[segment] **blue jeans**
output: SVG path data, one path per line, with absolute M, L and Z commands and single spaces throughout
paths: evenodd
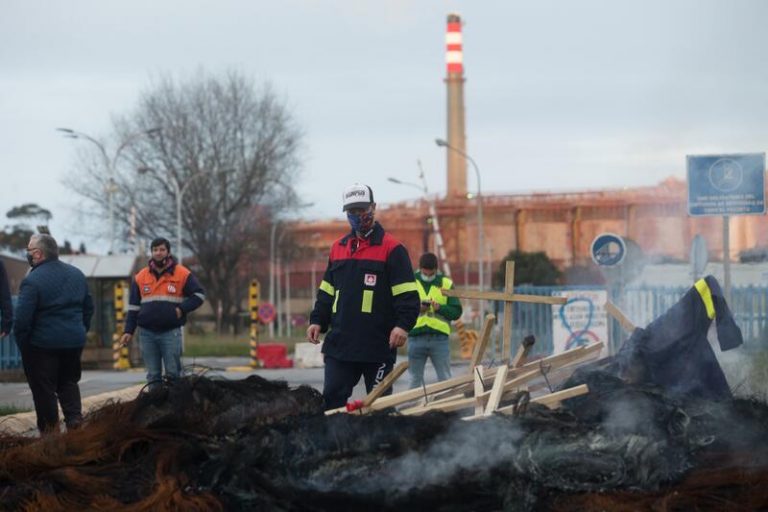
M 438 380 L 442 381 L 451 377 L 450 364 L 450 348 L 448 335 L 440 334 L 424 334 L 426 335 L 409 336 L 408 341 L 408 349 L 409 371 L 411 378 L 410 388 L 414 388 L 422 386 L 423 382 L 425 365 L 428 357 L 430 358 L 437 374 Z
M 147 381 L 150 388 L 156 387 L 162 380 L 162 371 L 164 366 L 166 378 L 173 379 L 179 378 L 182 374 L 181 359 L 182 344 L 181 339 L 181 330 L 177 328 L 161 332 L 156 332 L 145 329 L 140 330 L 141 349 L 144 362 L 147 372 Z

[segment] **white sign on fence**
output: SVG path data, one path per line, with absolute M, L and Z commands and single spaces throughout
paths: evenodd
M 604 347 L 601 353 L 601 357 L 608 354 L 608 324 L 605 306 L 607 299 L 607 290 L 575 290 L 554 292 L 553 295 L 567 298 L 566 305 L 552 305 L 553 331 L 553 345 L 555 354 L 577 347 L 600 341 L 604 343 Z

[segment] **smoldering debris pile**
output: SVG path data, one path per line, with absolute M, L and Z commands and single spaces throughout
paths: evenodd
M 464 421 L 453 413 L 431 412 L 417 417 L 388 413 L 323 415 L 321 395 L 309 387 L 295 388 L 253 376 L 239 382 L 190 377 L 166 389 L 147 394 L 130 403 L 109 405 L 88 417 L 83 429 L 40 439 L 0 437 L 0 507 L 4 510 L 239 510 L 290 511 L 359 510 L 482 510 L 535 511 L 616 510 L 765 510 L 768 503 L 768 406 L 758 401 L 738 399 L 721 402 L 673 399 L 654 388 L 631 386 L 601 371 L 577 371 L 564 386 L 588 384 L 591 393 L 565 402 L 555 411 L 532 402 L 516 415 L 497 414 L 475 421 Z

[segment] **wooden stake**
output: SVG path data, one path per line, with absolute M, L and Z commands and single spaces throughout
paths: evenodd
M 456 289 L 442 290 L 443 295 L 450 297 L 456 297 L 468 299 L 480 300 L 503 301 L 507 302 L 511 301 L 529 303 L 537 303 L 555 305 L 564 305 L 567 301 L 566 297 L 545 296 L 522 294 L 509 294 L 505 292 L 496 292 L 490 291 L 486 292 L 482 292 L 471 290 Z
M 409 361 L 400 362 L 363 400 L 363 407 L 368 407 L 376 401 L 382 394 L 386 392 L 401 375 L 409 368 Z
M 610 301 L 605 302 L 605 309 L 614 319 L 618 321 L 622 328 L 630 334 L 637 328 L 620 308 Z
M 493 324 L 495 321 L 495 316 L 492 314 L 488 314 L 485 318 L 481 336 L 474 349 L 470 363 L 470 372 L 474 372 L 473 368 L 481 362 L 488 345 L 492 331 Z
M 485 408 L 484 415 L 489 416 L 497 409 L 503 394 L 505 387 L 505 382 L 508 370 L 508 366 L 500 366 L 498 369 L 494 383 Z
M 532 334 L 528 336 L 526 336 L 518 349 L 516 355 L 511 364 L 511 368 L 517 368 L 521 366 L 525 361 L 533 347 L 535 343 L 535 338 Z
M 486 390 L 484 384 L 482 376 L 483 372 L 483 366 L 476 366 L 474 373 L 474 388 L 475 408 L 475 412 L 478 413 L 483 410 L 483 396 Z
M 510 349 L 512 333 L 513 302 L 505 302 L 503 307 L 504 317 L 504 321 L 502 334 L 503 342 L 502 344 L 503 350 L 501 358 L 502 362 L 508 363 L 510 356 Z M 514 261 L 507 261 L 505 272 L 505 293 L 511 295 L 514 290 L 514 271 L 515 265 Z

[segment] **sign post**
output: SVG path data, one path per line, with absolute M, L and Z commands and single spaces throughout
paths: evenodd
M 114 285 L 115 332 L 113 338 L 113 368 L 117 370 L 124 370 L 131 367 L 129 355 L 129 350 L 127 346 L 122 346 L 119 341 L 120 337 L 124 330 L 125 314 L 125 293 L 128 288 L 128 284 L 120 279 Z
M 258 350 L 259 341 L 258 340 L 258 333 L 260 296 L 260 282 L 255 278 L 250 282 L 249 294 L 250 328 L 250 365 L 253 369 L 259 367 Z
M 740 154 L 705 155 L 687 155 L 688 197 L 688 213 L 692 216 L 723 216 L 723 255 L 724 289 L 726 300 L 730 300 L 730 236 L 729 221 L 731 215 L 761 215 L 765 213 L 765 153 L 746 153 Z

